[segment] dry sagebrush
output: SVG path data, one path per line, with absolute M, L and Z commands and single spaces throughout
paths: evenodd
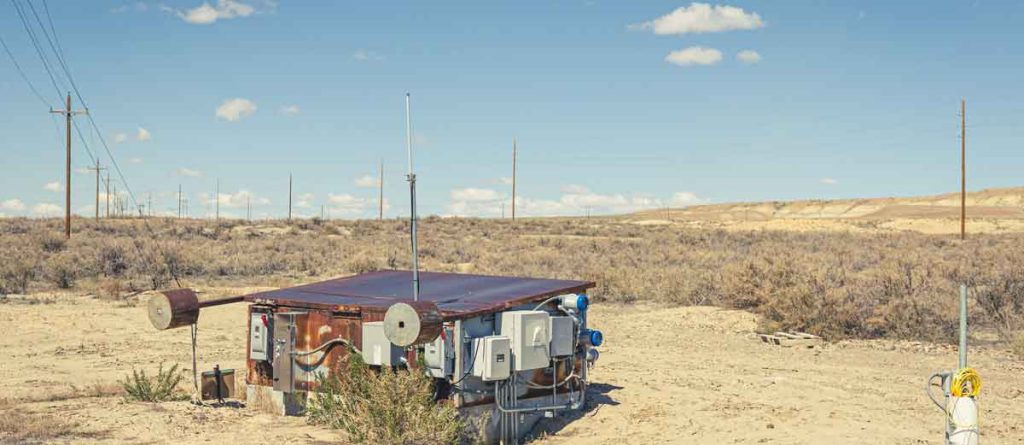
M 672 305 L 714 305 L 746 309 L 762 315 L 768 329 L 802 330 L 833 337 L 884 337 L 953 341 L 956 327 L 957 286 L 961 281 L 971 285 L 972 325 L 994 329 L 1009 341 L 1024 325 L 1024 235 L 977 235 L 962 244 L 951 237 L 906 233 L 857 234 L 833 232 L 730 231 L 693 229 L 679 226 L 642 226 L 610 218 L 505 220 L 428 218 L 421 223 L 421 263 L 426 270 L 451 271 L 590 280 L 598 283 L 591 295 L 599 302 L 653 302 Z M 76 221 L 76 234 L 68 243 L 53 236 L 60 233 L 61 220 L 0 219 L 0 294 L 64 288 L 79 289 L 104 295 L 167 287 L 226 284 L 278 286 L 380 269 L 409 267 L 407 222 L 399 220 L 371 221 L 274 221 L 249 224 L 242 221 L 151 220 Z

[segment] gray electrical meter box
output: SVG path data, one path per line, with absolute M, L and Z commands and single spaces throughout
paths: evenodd
M 390 342 L 385 335 L 383 322 L 366 322 L 362 324 L 362 343 L 361 354 L 365 363 L 369 365 L 380 366 L 394 366 L 399 364 L 404 352 L 402 348 L 396 346 Z
M 508 337 L 500 336 L 489 336 L 472 339 L 472 347 L 474 352 L 473 375 L 480 378 L 484 381 L 504 380 L 510 378 L 511 364 L 511 345 Z
M 250 321 L 249 357 L 251 360 L 264 361 L 269 361 L 269 354 L 271 341 L 270 330 L 271 318 L 265 313 L 252 311 Z
M 550 319 L 550 330 L 551 334 L 550 353 L 551 357 L 565 357 L 573 354 L 574 326 L 574 321 L 572 317 L 564 316 L 552 316 Z
M 522 371 L 549 367 L 550 359 L 550 347 L 551 337 L 549 315 L 546 311 L 534 311 L 522 310 L 520 311 L 509 311 L 501 313 L 501 335 L 506 337 L 510 340 L 513 358 L 513 371 Z
M 454 352 L 452 340 L 452 330 L 446 328 L 442 332 L 433 342 L 424 345 L 424 362 L 431 376 L 437 378 L 444 378 L 453 374 L 454 360 Z

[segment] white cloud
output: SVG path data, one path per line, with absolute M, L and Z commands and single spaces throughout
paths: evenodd
M 378 182 L 377 178 L 370 175 L 363 175 L 355 180 L 354 182 L 357 187 L 364 188 L 375 188 L 378 186 Z
M 826 177 L 819 180 L 820 184 L 830 185 L 834 185 L 838 184 L 838 180 L 828 177 Z
M 134 158 L 129 159 L 129 162 L 133 164 L 140 164 L 144 161 L 142 160 L 144 159 L 136 157 Z
M 47 182 L 43 187 L 44 190 L 52 192 L 60 192 L 62 189 L 60 182 L 54 181 L 52 182 Z
M 689 192 L 675 192 L 669 201 L 669 205 L 673 207 L 685 207 L 705 203 L 706 201 L 698 197 L 695 193 Z
M 502 177 L 498 178 L 497 182 L 501 184 L 510 185 L 512 184 L 512 178 L 510 177 Z
M 363 49 L 357 49 L 352 55 L 352 59 L 359 61 L 378 61 L 385 60 L 383 56 L 375 52 Z
M 305 193 L 297 196 L 297 201 L 294 202 L 294 207 L 299 208 L 308 208 L 312 206 L 312 202 L 316 197 L 311 193 Z
M 217 201 L 214 201 L 212 194 L 204 193 L 199 194 L 201 201 L 208 202 L 212 205 L 219 201 L 220 209 L 226 209 L 238 208 L 245 209 L 247 205 L 258 206 L 268 205 L 271 203 L 269 199 L 257 196 L 246 190 L 240 190 L 234 193 L 219 193 L 217 196 Z
M 751 64 L 757 63 L 762 60 L 762 56 L 757 52 L 753 50 L 743 50 L 738 52 L 736 56 L 737 60 L 744 63 Z
M 500 199 L 501 195 L 493 189 L 471 188 L 459 188 L 451 190 L 450 194 L 453 201 L 481 202 L 488 201 L 494 201 Z
M 33 206 L 31 211 L 34 216 L 39 216 L 44 217 L 51 216 L 55 216 L 59 215 L 63 213 L 63 207 L 50 203 L 40 203 Z
M 151 140 L 151 134 L 147 129 L 140 127 L 138 127 L 136 137 L 137 140 L 141 142 L 142 141 L 147 141 Z
M 116 133 L 113 138 L 114 143 L 119 144 L 126 142 L 128 139 L 128 135 L 125 133 Z
M 197 7 L 185 10 L 172 10 L 176 15 L 186 22 L 192 24 L 206 25 L 214 23 L 219 20 L 230 19 L 250 16 L 255 12 L 255 8 L 247 4 L 232 0 L 218 0 L 215 6 L 205 2 L 201 5 Z M 166 10 L 171 8 L 161 8 Z
M 202 172 L 198 170 L 183 167 L 176 170 L 176 172 L 179 176 L 194 177 L 202 177 Z
M 281 113 L 289 116 L 293 116 L 299 114 L 301 110 L 299 106 L 295 105 L 288 105 L 281 108 L 280 111 Z
M 148 6 L 145 2 L 140 1 L 128 4 L 117 7 L 111 9 L 111 13 L 119 14 L 120 13 L 124 13 L 129 11 L 140 12 L 144 12 L 148 10 Z
M 243 98 L 232 98 L 224 101 L 216 110 L 216 117 L 232 122 L 238 121 L 253 114 L 257 110 L 257 106 L 250 100 Z
M 761 54 L 756 51 L 752 49 L 745 49 L 736 53 L 736 59 L 744 63 L 756 63 L 761 61 Z
M 21 200 L 17 199 L 8 199 L 6 200 L 0 201 L 0 210 L 11 211 L 20 211 L 25 209 L 25 204 Z
M 725 5 L 711 5 L 703 3 L 692 3 L 687 7 L 680 7 L 670 13 L 653 20 L 629 26 L 632 30 L 649 30 L 658 35 L 678 35 L 690 33 L 704 33 L 721 32 L 735 30 L 749 30 L 764 27 L 764 22 L 757 13 L 748 13 L 741 8 Z
M 698 46 L 695 46 L 671 52 L 663 59 L 667 62 L 680 66 L 707 65 L 712 65 L 722 61 L 722 54 L 719 50 L 711 48 L 706 48 Z
M 335 195 L 331 194 L 328 199 L 328 206 L 332 213 L 350 216 L 355 216 L 364 214 L 369 210 L 377 208 L 377 201 L 348 194 Z

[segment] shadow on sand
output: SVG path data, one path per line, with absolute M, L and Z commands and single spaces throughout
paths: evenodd
M 538 423 L 531 433 L 527 436 L 527 442 L 541 437 L 556 435 L 570 424 L 578 419 L 596 414 L 603 406 L 608 405 L 614 406 L 620 404 L 611 396 L 612 392 L 623 389 L 624 387 L 601 383 L 592 383 L 587 386 L 586 400 L 584 405 L 581 409 L 573 411 L 565 411 L 551 419 L 545 419 Z

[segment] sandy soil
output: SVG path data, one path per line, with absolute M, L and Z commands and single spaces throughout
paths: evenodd
M 951 347 L 917 343 L 878 341 L 841 342 L 812 349 L 792 349 L 762 344 L 753 333 L 757 320 L 748 313 L 707 308 L 624 307 L 596 305 L 591 316 L 592 323 L 606 332 L 607 341 L 594 373 L 587 412 L 551 423 L 551 435 L 538 441 L 545 444 L 752 443 L 811 444 L 879 443 L 900 444 L 941 443 L 942 415 L 922 393 L 924 379 L 930 372 L 954 365 L 957 356 Z M 154 404 L 129 402 L 105 392 L 134 367 L 153 371 L 160 361 L 191 366 L 189 330 L 157 332 L 150 327 L 141 308 L 79 296 L 14 297 L 0 307 L 0 348 L 3 352 L 0 370 L 0 416 L 21 415 L 71 424 L 71 434 L 48 440 L 55 443 L 152 444 L 246 443 L 259 444 L 308 443 L 344 443 L 341 434 L 305 424 L 301 418 L 281 418 L 244 408 L 193 407 L 186 402 Z M 986 347 L 971 355 L 971 363 L 983 373 L 982 418 L 984 443 L 1024 443 L 1024 365 L 1004 350 Z M 243 369 L 245 334 L 243 305 L 231 305 L 204 310 L 199 324 L 200 369 L 210 369 L 215 362 L 226 368 Z M 231 294 L 241 290 L 211 289 L 207 295 Z

